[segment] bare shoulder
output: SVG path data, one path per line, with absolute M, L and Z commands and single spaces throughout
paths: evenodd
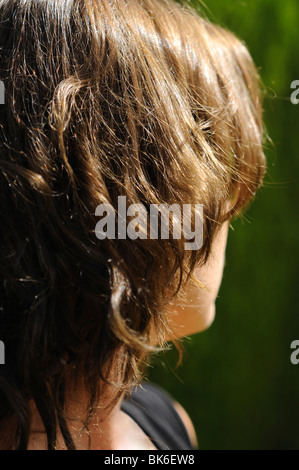
M 191 442 L 194 448 L 198 448 L 198 442 L 194 426 L 191 420 L 191 419 L 185 409 L 177 401 L 173 401 L 173 405 L 175 409 L 179 415 L 186 429 L 189 436 Z

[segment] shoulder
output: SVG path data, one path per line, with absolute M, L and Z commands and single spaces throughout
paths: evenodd
M 150 438 L 154 442 L 158 449 L 165 450 L 194 450 L 197 446 L 194 429 L 191 420 L 184 409 L 165 391 L 160 387 L 151 383 L 145 383 L 134 389 L 129 399 L 123 401 L 121 409 L 131 416 Z
M 185 427 L 188 434 L 190 440 L 194 448 L 198 448 L 198 443 L 196 433 L 194 426 L 190 417 L 184 408 L 177 401 L 173 401 L 173 405 L 181 419 Z

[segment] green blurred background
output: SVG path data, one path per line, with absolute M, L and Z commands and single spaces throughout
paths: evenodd
M 234 32 L 245 41 L 259 69 L 265 88 L 264 106 L 266 128 L 274 144 L 267 143 L 268 172 L 263 189 L 258 193 L 256 201 L 246 214 L 246 220 L 235 221 L 229 235 L 226 266 L 217 304 L 216 318 L 211 328 L 185 342 L 185 353 L 182 367 L 176 368 L 177 355 L 174 350 L 160 355 L 153 360 L 149 373 L 150 379 L 164 387 L 183 405 L 193 420 L 198 437 L 200 449 L 299 449 L 299 367 L 290 362 L 291 342 L 299 337 L 299 253 L 297 241 L 299 234 L 298 204 L 299 200 L 299 160 L 298 156 L 299 130 L 299 107 L 290 103 L 291 81 L 299 79 L 299 0 L 206 0 L 206 7 L 199 7 L 209 18 Z M 199 1 L 189 2 L 198 7 Z

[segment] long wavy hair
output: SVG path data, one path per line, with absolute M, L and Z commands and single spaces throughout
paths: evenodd
M 58 431 L 62 433 L 67 449 L 76 447 L 67 423 L 66 403 L 81 381 L 90 400 L 86 410 L 86 426 L 97 405 L 112 408 L 124 392 L 129 392 L 142 376 L 146 359 L 153 349 L 150 331 L 154 331 L 161 348 L 171 331 L 167 319 L 167 299 L 179 292 L 192 274 L 194 267 L 206 263 L 215 236 L 224 221 L 240 213 L 261 185 L 265 169 L 261 99 L 258 74 L 246 46 L 231 33 L 200 17 L 189 9 L 169 0 L 0 0 L 0 78 L 5 87 L 5 104 L 0 106 L 0 257 L 0 339 L 5 343 L 6 363 L 0 367 L 0 448 L 24 449 L 28 447 L 31 425 L 31 403 L 35 404 L 44 426 L 49 449 L 55 449 Z M 110 204 L 117 210 L 118 196 L 126 196 L 127 204 L 142 203 L 147 209 L 152 204 L 204 204 L 203 245 L 199 250 L 185 251 L 183 239 L 98 240 L 95 235 L 95 209 L 100 204 Z

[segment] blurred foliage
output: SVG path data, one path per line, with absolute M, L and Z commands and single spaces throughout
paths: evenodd
M 232 31 L 246 43 L 260 72 L 264 87 L 265 125 L 273 143 L 266 143 L 268 170 L 264 186 L 244 218 L 234 222 L 229 235 L 225 272 L 217 304 L 216 318 L 211 328 L 186 340 L 183 365 L 176 369 L 177 355 L 174 350 L 157 356 L 152 362 L 149 374 L 150 379 L 164 387 L 183 405 L 193 420 L 198 437 L 200 449 L 299 449 L 299 408 L 298 403 L 299 381 L 299 367 L 290 363 L 290 343 L 299 337 L 299 303 L 298 299 L 299 263 L 298 239 L 299 235 L 298 203 L 299 199 L 299 163 L 297 138 L 299 134 L 299 107 L 290 103 L 290 85 L 293 80 L 299 80 L 299 0 L 225 0 L 207 0 L 205 5 L 190 1 L 204 15 Z

